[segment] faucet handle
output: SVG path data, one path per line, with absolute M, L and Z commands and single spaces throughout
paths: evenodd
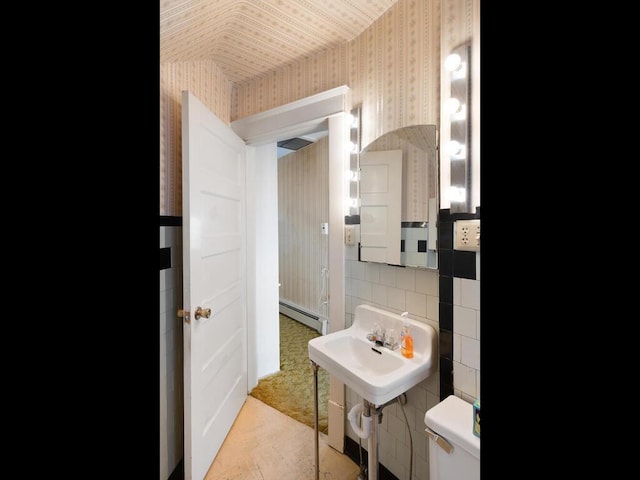
M 374 342 L 381 341 L 382 341 L 382 334 L 383 336 L 382 330 L 379 323 L 375 322 L 377 323 L 374 323 L 371 331 L 367 335 L 367 339 Z
M 399 344 L 396 337 L 395 330 L 394 328 L 389 328 L 386 332 L 384 342 L 384 346 L 392 350 L 399 348 Z
M 374 333 L 373 331 L 376 340 L 383 341 L 384 339 L 384 330 L 382 326 L 378 323 L 374 323 Z

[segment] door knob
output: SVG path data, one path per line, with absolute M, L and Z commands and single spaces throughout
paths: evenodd
M 202 309 L 199 305 L 196 309 L 195 316 L 196 321 L 202 317 L 209 318 L 211 314 L 211 308 Z M 190 323 L 190 312 L 182 309 L 178 309 L 177 316 L 181 318 L 185 318 L 185 323 Z
M 196 309 L 195 315 L 195 319 L 197 320 L 202 317 L 207 318 L 209 318 L 211 314 L 211 310 L 210 308 L 202 309 L 199 305 Z

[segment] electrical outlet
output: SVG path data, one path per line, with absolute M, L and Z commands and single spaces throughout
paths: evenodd
M 480 219 L 474 219 L 472 220 L 458 220 L 455 222 L 454 233 L 454 250 L 476 251 L 480 250 Z

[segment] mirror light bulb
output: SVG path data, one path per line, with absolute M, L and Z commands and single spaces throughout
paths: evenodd
M 466 189 L 463 187 L 458 187 L 451 185 L 448 190 L 448 196 L 450 201 L 455 202 L 465 202 L 466 198 Z
M 356 210 L 359 206 L 359 202 L 357 198 L 349 198 L 345 199 L 345 207 L 348 209 L 352 208 L 356 208 Z
M 462 79 L 466 78 L 466 63 L 462 62 L 460 65 L 457 69 L 451 72 L 451 80 L 453 81 Z
M 443 105 L 443 110 L 450 115 L 450 121 L 463 121 L 467 118 L 466 109 L 466 105 L 462 103 L 456 98 L 453 97 L 446 100 Z
M 462 62 L 460 55 L 454 53 L 447 56 L 444 62 L 444 66 L 447 70 L 451 72 L 455 71 L 461 66 Z
M 463 121 L 465 120 L 467 116 L 466 111 L 466 106 L 465 104 L 461 104 L 459 110 L 453 113 L 452 113 L 450 117 L 451 121 Z
M 445 111 L 450 114 L 454 114 L 460 110 L 461 104 L 459 100 L 455 98 L 451 98 L 447 99 L 444 104 Z
M 458 142 L 454 140 L 452 140 L 446 144 L 445 150 L 449 155 L 453 156 L 457 156 L 461 153 L 463 145 Z
M 347 180 L 353 182 L 357 181 L 358 179 L 358 177 L 357 172 L 349 170 L 345 174 Z

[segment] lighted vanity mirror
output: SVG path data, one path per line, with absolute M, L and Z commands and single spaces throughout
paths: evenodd
M 437 269 L 437 218 L 439 207 L 439 169 L 436 142 L 436 125 L 415 125 L 401 128 L 382 135 L 360 151 L 360 260 L 420 268 Z

